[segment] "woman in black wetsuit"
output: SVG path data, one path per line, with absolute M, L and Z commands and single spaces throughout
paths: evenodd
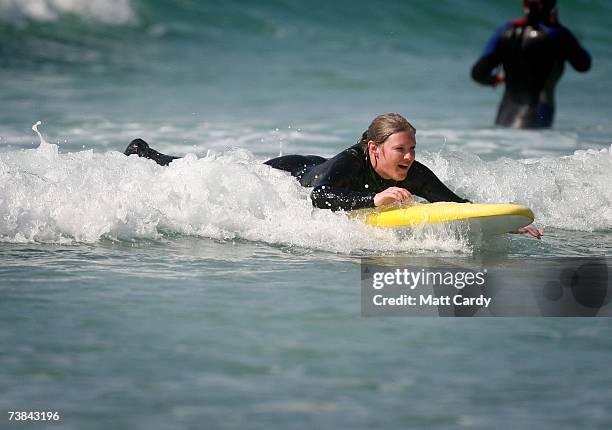
M 519 128 L 539 128 L 550 127 L 553 123 L 555 107 L 555 87 L 563 72 L 565 60 L 569 62 L 576 71 L 587 72 L 591 65 L 591 57 L 567 28 L 559 24 L 556 8 L 556 0 L 524 0 L 525 18 L 510 21 L 498 28 L 486 46 L 482 55 L 472 67 L 472 78 L 483 85 L 496 86 L 505 81 L 505 91 L 501 101 L 496 119 L 496 125 Z M 503 66 L 505 77 L 499 74 L 499 65 Z
M 408 200 L 415 194 L 431 202 L 443 201 L 456 202 L 468 202 L 452 192 L 424 165 L 415 160 L 415 129 L 405 118 L 398 114 L 379 115 L 374 119 L 357 144 L 343 151 L 329 160 L 315 156 L 290 155 L 269 160 L 265 163 L 275 168 L 288 171 L 299 180 L 301 185 L 314 188 L 311 197 L 315 207 L 336 210 L 348 210 L 374 207 L 399 201 Z
M 331 159 L 315 156 L 288 155 L 268 160 L 265 164 L 277 169 L 286 171 L 298 179 L 302 186 L 314 188 L 311 194 L 313 205 L 318 208 L 336 210 L 349 210 L 375 207 L 396 202 L 412 200 L 412 193 L 429 201 L 468 202 L 455 194 L 444 185 L 429 168 L 415 160 L 415 128 L 401 115 L 393 113 L 376 116 L 357 144 L 343 151 Z M 161 165 L 167 165 L 178 157 L 167 156 L 152 149 L 141 139 L 135 139 L 128 146 L 124 154 L 129 155 L 135 154 L 152 159 Z M 543 234 L 529 225 L 517 232 L 526 232 L 538 238 Z
M 311 197 L 315 207 L 334 210 L 349 210 L 374 207 L 399 201 L 408 200 L 415 194 L 430 201 L 469 202 L 455 194 L 444 185 L 429 168 L 415 160 L 415 129 L 405 118 L 398 114 L 384 114 L 374 119 L 357 144 L 343 151 L 331 159 L 316 156 L 288 155 L 268 160 L 265 164 L 277 169 L 289 172 L 296 177 L 302 186 L 314 188 Z M 158 164 L 166 165 L 176 158 L 162 154 L 152 149 L 142 139 L 134 139 L 126 149 L 125 155 L 135 154 L 155 160 Z

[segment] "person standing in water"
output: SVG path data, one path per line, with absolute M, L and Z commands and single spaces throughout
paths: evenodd
M 350 210 L 376 207 L 393 203 L 412 200 L 414 194 L 432 202 L 443 201 L 465 203 L 469 201 L 458 196 L 442 183 L 432 171 L 423 164 L 415 160 L 416 130 L 403 116 L 395 113 L 388 113 L 375 118 L 356 144 L 329 159 L 313 155 L 288 155 L 275 158 L 264 162 L 273 168 L 289 172 L 293 176 L 305 187 L 312 187 L 311 199 L 314 206 L 321 209 L 340 210 Z M 177 158 L 154 151 L 143 139 L 134 139 L 125 150 L 125 155 L 135 155 L 151 159 L 161 165 L 167 165 Z M 531 225 L 517 230 L 518 233 L 527 233 L 537 238 L 541 237 L 542 233 Z
M 499 107 L 495 123 L 502 126 L 518 128 L 546 128 L 552 126 L 555 109 L 555 86 L 563 73 L 565 60 L 569 62 L 576 71 L 583 72 L 589 71 L 591 64 L 591 56 L 579 43 L 570 31 L 559 23 L 556 0 L 523 0 L 524 18 L 510 21 L 498 28 L 487 44 L 483 53 L 473 66 L 471 72 L 472 78 L 481 84 L 495 87 L 501 83 L 505 82 L 505 91 Z M 504 75 L 499 74 L 502 65 Z

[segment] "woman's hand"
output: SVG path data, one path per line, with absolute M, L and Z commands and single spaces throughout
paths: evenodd
M 374 203 L 376 207 L 396 202 L 410 201 L 413 198 L 411 193 L 407 190 L 403 188 L 395 187 L 390 187 L 385 190 L 375 195 L 374 199 Z
M 524 234 L 526 233 L 537 239 L 542 239 L 540 238 L 544 235 L 543 234 L 542 232 L 531 225 L 530 225 L 517 229 L 514 233 L 520 234 Z

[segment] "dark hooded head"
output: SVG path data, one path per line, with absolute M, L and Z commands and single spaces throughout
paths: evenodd
M 547 22 L 551 20 L 551 17 L 556 7 L 556 0 L 523 0 L 523 5 L 525 13 L 530 21 L 543 21 Z

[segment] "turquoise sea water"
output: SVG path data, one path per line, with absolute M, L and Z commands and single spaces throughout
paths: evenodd
M 360 314 L 360 257 L 425 255 L 480 258 L 549 257 L 607 255 L 612 252 L 611 54 L 610 5 L 605 1 L 560 1 L 560 17 L 594 55 L 593 69 L 583 76 L 568 67 L 558 88 L 556 127 L 543 131 L 505 130 L 492 125 L 501 91 L 478 86 L 469 80 L 469 69 L 497 24 L 520 15 L 520 2 L 490 1 L 422 2 L 221 2 L 107 0 L 89 2 L 51 1 L 0 1 L 0 369 L 0 427 L 12 428 L 7 410 L 58 410 L 64 417 L 58 428 L 577 428 L 609 428 L 612 423 L 609 362 L 612 346 L 608 319 L 473 319 L 362 318 Z M 417 128 L 418 157 L 459 194 L 478 202 L 518 202 L 531 206 L 546 237 L 541 241 L 513 235 L 484 241 L 442 228 L 406 232 L 374 231 L 342 215 L 312 209 L 307 192 L 291 179 L 260 164 L 279 153 L 332 155 L 352 144 L 375 115 L 389 111 L 404 113 Z M 188 156 L 166 168 L 119 153 L 133 137 L 143 137 L 161 152 Z M 30 128 L 38 120 L 43 142 Z

